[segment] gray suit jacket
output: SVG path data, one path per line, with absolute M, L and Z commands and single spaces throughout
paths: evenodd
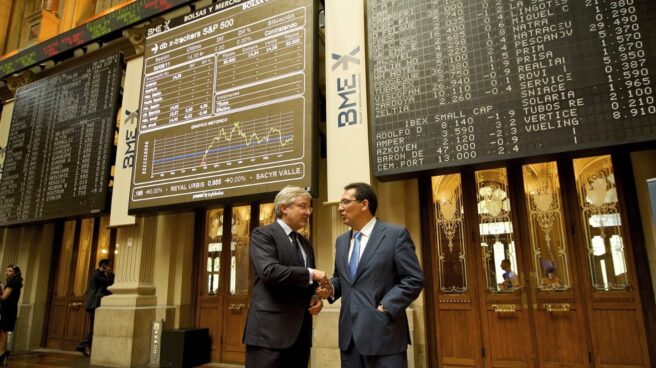
M 300 337 L 307 340 L 311 346 L 311 316 L 308 311 L 310 300 L 314 292 L 314 285 L 309 284 L 309 271 L 299 260 L 297 251 L 281 226 L 276 222 L 266 226 L 256 228 L 251 235 L 250 250 L 254 279 L 250 305 L 243 337 L 244 344 L 274 349 L 287 349 Z M 314 268 L 315 263 L 313 250 L 309 241 L 302 236 L 298 236 L 307 258 L 307 267 Z M 304 319 L 309 319 L 306 329 L 302 331 Z
M 419 295 L 423 286 L 423 274 L 420 268 L 413 243 L 407 230 L 397 225 L 386 224 L 377 220 L 365 249 L 361 257 L 354 280 L 350 280 L 348 270 L 348 253 L 352 232 L 348 231 L 336 239 L 335 269 L 332 281 L 334 288 L 334 298 L 328 300 L 332 303 L 341 296 L 342 300 L 339 321 L 339 345 L 341 350 L 346 350 L 352 337 L 358 351 L 364 355 L 386 355 L 400 353 L 407 350 L 407 346 L 411 343 L 405 310 Z M 377 307 L 382 304 L 389 313 L 378 312 Z

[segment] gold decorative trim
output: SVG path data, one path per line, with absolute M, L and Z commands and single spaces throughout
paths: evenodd
M 492 304 L 491 307 L 492 310 L 497 313 L 513 313 L 517 311 L 519 307 L 515 304 Z
M 567 303 L 563 303 L 559 304 L 543 304 L 543 307 L 546 311 L 551 313 L 556 312 L 569 312 L 571 309 L 571 304 Z
M 471 299 L 469 298 L 446 298 L 440 297 L 439 300 L 440 303 L 459 304 L 471 304 Z

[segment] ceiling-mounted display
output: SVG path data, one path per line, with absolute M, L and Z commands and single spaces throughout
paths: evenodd
M 299 0 L 238 1 L 233 0 L 219 2 L 150 29 L 147 34 L 138 137 L 129 210 L 151 208 L 277 191 L 287 185 L 312 186 L 311 164 L 314 153 L 314 66 L 316 45 L 314 41 L 315 10 L 313 1 Z
M 503 1 L 493 0 L 432 0 L 400 1 L 368 0 L 368 42 L 371 120 L 372 166 L 376 176 L 382 177 L 459 165 L 651 140 L 656 139 L 655 60 L 656 11 L 652 1 L 644 0 L 560 0 L 546 1 L 524 0 Z
M 97 213 L 105 210 L 106 206 L 117 105 L 122 74 L 119 53 L 60 72 L 32 83 L 17 90 L 0 186 L 0 225 L 6 225 Z

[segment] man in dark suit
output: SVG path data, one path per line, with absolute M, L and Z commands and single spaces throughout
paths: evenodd
M 88 314 L 90 322 L 89 328 L 89 332 L 86 338 L 80 342 L 76 348 L 76 350 L 83 353 L 84 355 L 89 356 L 92 342 L 95 315 L 95 311 L 100 305 L 102 296 L 103 297 L 112 293 L 107 288 L 114 283 L 114 275 L 112 272 L 111 261 L 108 259 L 102 259 L 99 261 L 98 268 L 93 273 L 89 281 L 85 296 L 85 308 Z
M 331 303 L 342 297 L 339 321 L 339 340 L 342 368 L 398 368 L 407 367 L 407 347 L 411 342 L 405 309 L 419 296 L 423 286 L 423 275 L 415 252 L 415 248 L 407 229 L 396 225 L 386 224 L 376 219 L 377 197 L 372 187 L 364 183 L 354 183 L 346 186 L 338 208 L 342 221 L 352 229 L 336 239 L 335 270 L 332 280 L 332 291 L 329 286 L 317 288 L 318 295 L 328 296 Z
M 269 225 L 256 228 L 251 235 L 250 256 L 253 267 L 254 280 L 249 311 L 242 342 L 246 344 L 246 367 L 287 368 L 307 368 L 312 340 L 312 315 L 319 313 L 323 306 L 323 302 L 314 292 L 317 282 L 327 282 L 325 272 L 314 269 L 315 262 L 313 250 L 310 241 L 296 232 L 307 224 L 312 211 L 310 194 L 304 189 L 297 187 L 286 187 L 277 194 L 274 202 L 277 221 Z

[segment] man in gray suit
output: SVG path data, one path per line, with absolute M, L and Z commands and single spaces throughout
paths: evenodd
M 246 344 L 246 368 L 307 368 L 312 340 L 312 315 L 319 313 L 323 305 L 322 301 L 314 292 L 317 282 L 328 282 L 324 271 L 316 270 L 313 250 L 310 241 L 296 232 L 307 225 L 312 209 L 311 195 L 301 187 L 286 187 L 279 192 L 274 201 L 276 222 L 266 226 L 256 228 L 252 233 L 250 245 L 250 256 L 253 268 L 254 280 L 249 311 L 242 341 Z
M 407 368 L 407 347 L 411 342 L 405 309 L 419 296 L 423 286 L 423 275 L 415 252 L 415 248 L 407 229 L 396 225 L 386 224 L 376 219 L 377 197 L 372 187 L 364 183 L 354 183 L 346 186 L 338 208 L 342 221 L 352 229 L 336 239 L 335 269 L 332 281 L 332 291 L 329 286 L 317 287 L 317 293 L 323 297 L 329 296 L 330 303 L 342 297 L 339 321 L 339 340 L 342 368 Z

